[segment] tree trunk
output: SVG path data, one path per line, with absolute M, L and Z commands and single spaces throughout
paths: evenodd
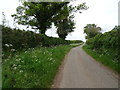
M 40 28 L 39 33 L 45 35 L 46 29 L 41 29 Z
M 65 40 L 66 36 L 66 35 L 58 33 L 59 38 L 61 38 Z

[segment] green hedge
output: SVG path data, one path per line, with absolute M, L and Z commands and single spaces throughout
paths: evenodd
M 111 56 L 112 59 L 113 57 L 113 60 L 118 61 L 120 61 L 120 57 L 118 52 L 120 52 L 120 47 L 119 49 L 120 43 L 119 45 L 120 41 L 120 33 L 119 32 L 120 30 L 118 30 L 114 29 L 110 31 L 103 34 L 99 34 L 94 37 L 87 40 L 86 43 L 86 47 L 93 50 L 101 53 L 104 54 Z
M 33 48 L 37 46 L 53 46 L 63 44 L 68 44 L 71 42 L 61 39 L 62 38 L 57 38 L 49 37 L 45 35 L 41 35 L 33 32 L 32 31 L 28 31 L 16 29 L 13 29 L 9 27 L 1 26 L 2 28 L 2 43 L 3 51 L 14 49 L 16 50 L 29 48 Z
M 70 40 L 71 45 L 72 44 L 79 43 L 83 43 L 83 41 L 81 40 Z

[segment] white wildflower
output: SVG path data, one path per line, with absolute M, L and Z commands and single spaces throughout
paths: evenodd
M 17 65 L 20 67 L 22 65 Z
M 43 52 L 43 54 L 46 54 L 46 52 Z
M 52 61 L 55 62 L 55 60 Z
M 48 59 L 50 60 L 54 59 L 52 58 Z
M 38 60 L 39 59 L 36 59 L 36 63 Z
M 18 55 L 15 56 L 18 57 Z
M 33 48 L 32 48 L 33 50 L 35 49 Z
M 11 43 L 9 46 L 13 46 Z
M 13 64 L 13 67 L 18 66 L 15 64 Z
M 11 49 L 11 51 L 15 51 L 15 49 Z
M 16 70 L 18 68 L 16 67 L 12 68 Z
M 21 59 L 22 58 L 20 58 L 15 60 L 19 62 Z
M 20 61 L 23 63 L 24 63 L 24 61 Z
M 23 72 L 23 70 L 18 71 L 21 72 Z
M 6 47 L 9 47 L 9 44 L 5 44 Z

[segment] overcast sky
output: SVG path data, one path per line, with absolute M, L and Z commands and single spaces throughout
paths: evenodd
M 89 9 L 82 12 L 82 14 L 78 13 L 77 12 L 74 19 L 76 23 L 76 28 L 73 33 L 69 34 L 66 39 L 69 40 L 81 40 L 85 41 L 85 34 L 83 33 L 83 29 L 86 25 L 87 24 L 96 24 L 102 28 L 103 32 L 105 32 L 109 31 L 114 28 L 115 25 L 118 25 L 118 3 L 120 0 L 77 0 L 76 3 L 86 2 L 87 6 L 89 6 Z M 13 27 L 13 18 L 11 17 L 11 13 L 12 14 L 16 13 L 16 8 L 19 4 L 19 0 L 2 0 L 0 4 L 0 25 L 2 22 L 2 12 L 4 12 L 6 16 L 6 19 L 9 20 L 9 26 Z M 55 32 L 56 30 L 54 26 L 52 26 L 54 27 L 50 29 L 45 33 L 49 36 L 52 36 L 57 37 L 57 34 Z M 24 27 L 20 26 L 18 27 L 22 28 Z

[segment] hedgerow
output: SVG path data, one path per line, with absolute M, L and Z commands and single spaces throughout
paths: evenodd
M 29 48 L 33 48 L 37 46 L 51 46 L 63 44 L 69 44 L 69 41 L 64 40 L 60 38 L 56 38 L 45 36 L 47 35 L 42 35 L 35 33 L 31 31 L 27 31 L 18 29 L 13 29 L 9 27 L 6 27 L 2 26 L 2 42 L 3 50 L 14 49 L 18 49 Z
M 2 49 L 4 54 L 4 58 L 5 57 L 9 56 L 9 54 L 12 54 L 18 51 L 19 51 L 30 48 L 41 47 L 49 47 L 57 45 L 66 44 L 70 44 L 70 41 L 64 40 L 60 38 L 56 38 L 45 36 L 47 35 L 38 34 L 32 31 L 28 31 L 17 29 L 13 29 L 9 27 L 7 27 L 0 25 L 2 28 Z
M 83 43 L 83 41 L 81 40 L 70 40 L 71 45 L 72 44 L 79 43 Z
M 116 62 L 120 61 L 119 53 L 117 52 L 120 52 L 119 46 L 120 44 L 120 32 L 119 34 L 120 28 L 116 28 L 112 30 L 103 34 L 99 34 L 94 37 L 87 40 L 86 43 L 86 47 L 98 52 L 103 53 L 101 54 L 105 54 L 111 56 L 112 59 L 113 57 L 113 60 L 118 61 Z

